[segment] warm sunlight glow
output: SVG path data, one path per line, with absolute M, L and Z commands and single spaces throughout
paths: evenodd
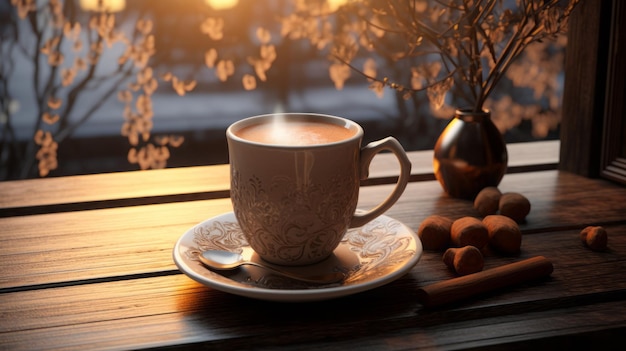
M 340 7 L 344 5 L 349 1 L 347 0 L 327 0 L 328 2 L 329 8 L 331 11 L 335 11 Z
M 229 9 L 237 5 L 237 4 L 239 0 L 205 0 L 205 3 L 213 8 L 213 9 L 218 10 L 222 10 Z
M 126 0 L 80 0 L 80 6 L 83 10 L 90 11 L 98 11 L 103 9 L 109 12 L 117 12 L 121 11 L 125 8 L 126 4 Z

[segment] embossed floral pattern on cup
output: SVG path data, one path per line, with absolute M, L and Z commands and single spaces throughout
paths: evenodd
M 242 180 L 239 171 L 233 168 L 232 175 L 233 186 L 231 193 L 232 200 L 238 204 L 234 209 L 247 240 L 262 257 L 276 257 L 279 262 L 316 262 L 327 257 L 338 245 L 346 231 L 352 214 L 355 210 L 358 198 L 356 188 L 356 173 L 351 177 L 334 177 L 331 181 L 324 184 L 310 184 L 306 186 L 298 186 L 295 180 L 282 176 L 273 177 L 271 183 L 265 184 L 257 177 Z M 273 197 L 280 197 L 280 201 L 271 201 L 268 189 L 273 189 Z M 277 194 L 275 189 L 281 189 Z M 355 190 L 345 191 L 351 188 Z

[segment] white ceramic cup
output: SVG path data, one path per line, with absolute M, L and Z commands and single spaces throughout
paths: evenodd
M 403 192 L 410 177 L 411 163 L 399 142 L 392 136 L 361 147 L 363 130 L 357 123 L 340 117 L 303 113 L 261 115 L 244 119 L 232 124 L 226 131 L 230 161 L 231 195 L 235 216 L 251 248 L 262 258 L 272 263 L 291 266 L 317 263 L 330 256 L 339 244 L 348 228 L 362 226 L 385 212 L 396 202 Z M 279 121 L 329 124 L 347 128 L 349 136 L 337 141 L 315 143 L 311 145 L 289 145 L 280 141 L 294 136 L 295 132 L 287 132 L 287 136 L 277 137 L 277 142 L 255 141 L 245 138 L 242 130 L 253 125 L 273 123 Z M 392 151 L 399 160 L 400 174 L 395 188 L 383 202 L 369 211 L 355 213 L 357 204 L 361 180 L 367 178 L 370 163 L 374 156 L 384 150 Z

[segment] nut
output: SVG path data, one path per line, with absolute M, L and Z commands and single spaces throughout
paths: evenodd
M 489 215 L 482 220 L 487 229 L 489 237 L 489 245 L 495 250 L 504 254 L 516 254 L 520 252 L 522 239 L 522 234 L 518 225 L 513 219 L 502 215 Z
M 418 235 L 425 250 L 443 250 L 450 246 L 450 234 L 453 221 L 449 218 L 437 215 L 431 215 L 422 222 L 418 230 Z
M 512 192 L 504 193 L 500 198 L 499 204 L 499 208 L 500 214 L 508 217 L 519 223 L 523 221 L 529 213 L 531 208 L 531 205 L 528 199 L 524 196 L 518 193 Z
M 465 275 L 475 273 L 481 271 L 484 266 L 484 259 L 482 253 L 477 247 L 471 246 L 465 246 L 461 248 L 450 248 L 446 250 L 443 256 L 443 260 L 446 265 L 460 275 Z
M 608 234 L 604 228 L 600 226 L 589 226 L 580 231 L 580 237 L 583 244 L 589 248 L 594 251 L 602 251 L 606 250 L 608 242 Z
M 474 201 L 474 208 L 478 211 L 480 215 L 484 217 L 488 215 L 496 214 L 499 208 L 499 204 L 500 198 L 502 194 L 497 187 L 486 187 L 479 192 Z
M 451 228 L 451 240 L 454 245 L 458 247 L 461 247 L 469 245 L 479 248 L 483 248 L 489 241 L 488 233 L 487 229 L 481 220 L 473 217 L 463 217 L 454 221 Z

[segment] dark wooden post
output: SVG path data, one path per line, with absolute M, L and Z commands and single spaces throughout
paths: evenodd
M 624 87 L 626 78 L 624 64 L 624 48 L 626 37 L 624 33 L 625 5 L 618 0 L 604 1 L 582 0 L 570 18 L 565 68 L 565 82 L 562 113 L 560 162 L 559 169 L 590 177 L 603 176 L 613 180 L 626 181 L 626 166 L 620 170 L 625 155 L 624 140 L 625 133 L 624 128 Z

